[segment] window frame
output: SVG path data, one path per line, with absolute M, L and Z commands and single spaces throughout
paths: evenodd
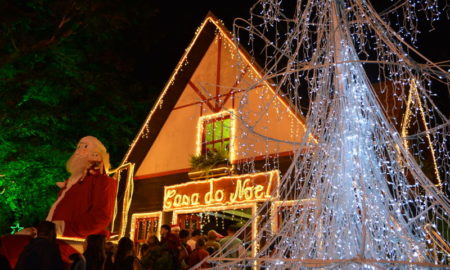
M 201 142 L 200 141 L 201 147 L 201 154 L 206 154 L 208 150 L 208 145 L 212 145 L 212 149 L 216 149 L 215 145 L 219 143 L 221 144 L 220 148 L 224 150 L 224 144 L 228 141 L 228 147 L 227 152 L 231 152 L 231 143 L 232 131 L 231 114 L 225 114 L 217 117 L 203 119 L 202 123 Z M 221 122 L 221 135 L 220 139 L 215 139 L 215 132 L 216 128 L 214 123 Z M 230 125 L 229 130 L 229 138 L 224 138 L 223 136 L 224 132 L 225 120 L 229 120 Z M 208 133 L 207 126 L 209 124 L 213 124 L 211 138 L 212 136 L 212 141 L 207 141 L 207 131 Z

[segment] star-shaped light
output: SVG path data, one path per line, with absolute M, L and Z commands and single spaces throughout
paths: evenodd
M 9 227 L 12 229 L 11 234 L 14 234 L 19 231 L 25 228 L 23 227 L 21 227 L 19 223 L 20 222 L 15 222 L 14 226 Z

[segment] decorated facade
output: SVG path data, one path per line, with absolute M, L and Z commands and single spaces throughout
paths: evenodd
M 125 156 L 122 164 L 134 164 L 135 168 L 131 182 L 123 181 L 119 191 L 117 214 L 113 230 L 120 235 L 129 235 L 136 242 L 145 241 L 151 233 L 158 235 L 161 224 L 177 224 L 188 230 L 201 229 L 205 232 L 213 229 L 224 235 L 226 226 L 233 224 L 241 225 L 256 215 L 257 204 L 267 200 L 273 200 L 275 205 L 280 178 L 291 162 L 292 156 L 305 131 L 304 119 L 279 93 L 274 84 L 263 78 L 259 67 L 251 60 L 246 51 L 232 40 L 231 35 L 221 22 L 209 13 L 190 43 Z M 245 235 L 256 235 L 257 227 L 256 221 L 251 232 Z

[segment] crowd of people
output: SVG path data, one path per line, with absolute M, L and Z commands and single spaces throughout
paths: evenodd
M 237 257 L 243 248 L 242 241 L 237 238 L 232 238 L 238 228 L 231 226 L 226 230 L 228 235 L 224 237 L 212 229 L 204 235 L 198 230 L 188 231 L 166 225 L 161 225 L 161 240 L 155 235 L 151 235 L 146 242 L 138 246 L 129 237 L 122 237 L 117 243 L 107 242 L 105 235 L 97 234 L 87 236 L 84 242 L 84 253 L 74 253 L 69 256 L 70 263 L 63 261 L 56 239 L 56 228 L 54 222 L 44 221 L 38 227 L 36 236 L 23 250 L 14 268 L 18 270 L 38 269 L 53 270 L 123 270 L 187 270 L 201 263 L 200 268 L 212 266 L 203 259 L 221 250 L 225 257 Z M 1 265 L 1 269 L 12 269 L 7 261 Z M 233 252 L 226 252 L 227 249 Z M 228 242 L 227 246 L 223 245 Z
M 160 230 L 161 234 L 161 241 L 154 235 L 150 236 L 147 242 L 140 247 L 140 261 L 141 269 L 149 270 L 170 269 L 185 270 L 190 269 L 195 266 L 200 266 L 200 268 L 213 266 L 203 259 L 221 250 L 224 256 L 229 258 L 234 257 L 238 257 L 240 252 L 243 252 L 243 245 L 241 240 L 233 237 L 237 230 L 236 226 L 231 226 L 227 228 L 227 236 L 224 237 L 215 231 L 211 229 L 205 236 L 197 229 L 190 232 L 186 230 L 182 230 L 177 226 L 173 228 L 168 225 L 163 225 Z M 230 243 L 225 245 L 231 238 L 233 238 Z

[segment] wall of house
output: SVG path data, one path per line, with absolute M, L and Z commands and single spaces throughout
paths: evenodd
M 190 156 L 196 154 L 197 144 L 197 128 L 199 117 L 214 113 L 218 110 L 235 110 L 236 136 L 234 142 L 235 160 L 250 159 L 256 156 L 292 151 L 296 145 L 287 142 L 300 142 L 304 132 L 303 123 L 281 99 L 261 81 L 255 70 L 245 62 L 241 65 L 243 72 L 237 69 L 238 57 L 233 43 L 223 37 L 214 40 L 190 80 L 184 91 L 139 168 L 137 168 L 136 177 L 149 176 L 160 173 L 185 170 L 189 168 Z M 254 85 L 260 85 L 249 91 L 243 91 Z M 227 97 L 231 90 L 233 94 Z

